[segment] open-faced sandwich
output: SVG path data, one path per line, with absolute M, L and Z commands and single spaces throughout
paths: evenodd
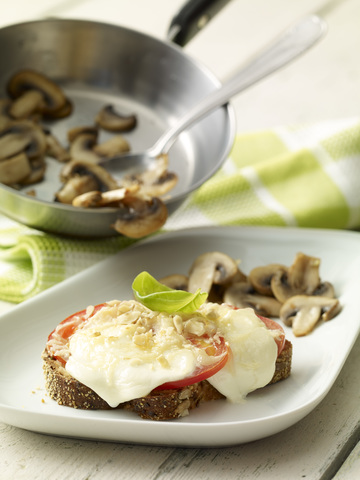
M 133 282 L 135 300 L 123 301 L 116 300 L 90 307 L 72 315 L 59 324 L 50 334 L 42 357 L 48 395 L 62 405 L 84 409 L 112 409 L 121 408 L 133 411 L 143 418 L 157 420 L 165 420 L 183 417 L 201 402 L 223 398 L 240 404 L 250 392 L 288 377 L 291 369 L 292 345 L 285 337 L 282 327 L 274 321 L 257 316 L 251 308 L 237 309 L 230 305 L 205 302 L 207 294 L 198 291 L 194 294 L 165 287 L 144 271 Z

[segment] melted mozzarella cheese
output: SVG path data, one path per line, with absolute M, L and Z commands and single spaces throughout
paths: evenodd
M 225 338 L 231 350 L 227 364 L 216 374 L 207 380 L 231 402 L 241 402 L 248 393 L 269 383 L 274 373 L 277 354 L 277 347 L 272 334 L 250 308 L 235 310 L 228 306 L 209 303 L 203 305 L 195 314 L 177 314 L 171 315 L 152 311 L 136 301 L 112 301 L 80 326 L 70 338 L 68 347 L 69 359 L 66 365 L 67 371 L 75 378 L 92 389 L 112 407 L 129 400 L 147 395 L 151 390 L 164 383 L 183 379 L 191 375 L 198 366 L 211 365 L 216 359 L 186 340 L 183 333 L 212 336 L 218 332 Z
M 234 310 L 225 305 L 215 305 L 209 303 L 200 308 L 201 312 L 216 323 L 220 332 L 229 344 L 231 351 L 227 364 L 220 371 L 208 379 L 209 383 L 230 400 L 235 403 L 241 403 L 248 393 L 264 386 L 270 382 L 274 374 L 277 355 L 277 346 L 272 333 L 250 308 Z
M 201 335 L 208 329 L 215 328 L 200 315 L 189 317 L 188 316 L 170 315 L 154 312 L 135 301 L 115 302 L 99 311 L 78 329 L 72 336 L 69 343 L 69 358 L 65 369 L 75 378 L 92 389 L 112 407 L 129 400 L 147 395 L 151 390 L 164 383 L 183 379 L 192 374 L 197 366 L 214 362 L 214 358 L 207 355 L 204 350 L 197 348 L 184 338 L 183 331 L 191 332 L 196 331 Z

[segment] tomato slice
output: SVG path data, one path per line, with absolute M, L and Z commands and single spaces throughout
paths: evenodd
M 95 306 L 89 315 L 87 308 L 71 315 L 64 320 L 49 334 L 48 339 L 48 347 L 50 351 L 53 350 L 49 346 L 54 339 L 56 338 L 58 342 L 62 340 L 64 345 L 70 337 L 75 331 L 81 323 L 85 322 L 87 319 L 92 317 L 99 310 L 107 304 L 103 303 Z M 66 360 L 59 355 L 52 355 L 64 365 L 66 364 Z
M 208 355 L 217 357 L 216 361 L 211 365 L 201 366 L 197 367 L 192 375 L 180 380 L 167 382 L 157 387 L 155 390 L 177 389 L 197 383 L 206 379 L 214 375 L 224 367 L 227 362 L 229 354 L 229 347 L 224 338 L 219 336 L 218 341 L 214 342 L 206 335 L 201 337 L 189 337 L 189 339 L 196 347 L 204 349 Z
M 266 317 L 261 316 L 257 315 L 263 322 L 269 330 L 276 330 L 279 332 L 278 333 L 274 339 L 277 345 L 278 349 L 278 356 L 279 356 L 283 349 L 285 344 L 285 334 L 283 329 L 282 326 L 275 321 Z

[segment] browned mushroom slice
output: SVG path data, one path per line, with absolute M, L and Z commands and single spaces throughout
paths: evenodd
M 76 127 L 68 132 L 68 138 L 70 143 L 69 152 L 72 159 L 75 160 L 96 164 L 100 163 L 100 156 L 93 151 L 93 148 L 96 144 L 98 136 L 98 130 L 94 127 Z
M 31 166 L 28 157 L 24 153 L 20 153 L 12 157 L 4 160 L 0 160 L 0 182 L 6 185 L 10 185 L 22 182 L 25 178 L 31 174 Z
M 9 116 L 9 112 L 8 111 L 11 104 L 11 103 L 10 99 L 6 98 L 2 98 L 4 99 L 0 99 L 0 132 L 4 129 L 8 127 L 12 123 L 13 119 Z
M 29 137 L 22 132 L 17 126 L 10 126 L 0 132 L 0 159 L 5 159 L 11 157 L 24 151 L 28 145 L 30 141 Z
M 39 159 L 39 160 L 35 162 L 31 162 L 31 172 L 25 179 L 21 181 L 21 185 L 30 185 L 41 182 L 44 178 L 46 171 L 46 164 L 44 159 Z
M 114 132 L 129 131 L 136 127 L 137 119 L 135 115 L 131 115 L 125 116 L 120 114 L 115 111 L 113 105 L 106 105 L 97 115 L 95 119 L 96 124 L 102 128 L 106 130 Z
M 237 263 L 231 257 L 224 253 L 216 251 L 207 252 L 197 257 L 190 268 L 189 275 L 189 281 L 188 288 L 190 292 L 194 293 L 200 288 L 202 292 L 209 293 L 213 285 L 220 285 L 226 283 L 237 274 L 238 268 Z
M 99 191 L 90 191 L 82 194 L 75 198 L 72 202 L 73 206 L 87 208 L 95 208 L 109 206 L 117 207 L 121 201 L 125 198 L 126 195 L 133 194 L 137 192 L 138 188 L 135 187 L 130 189 L 124 187 L 120 188 L 103 192 Z
M 247 282 L 238 282 L 227 288 L 224 294 L 224 302 L 235 306 L 239 308 L 253 308 L 257 314 L 268 317 L 278 317 L 280 312 L 281 303 L 275 299 L 275 298 L 260 294 L 256 292 L 251 284 Z
M 61 119 L 70 116 L 73 110 L 73 104 L 70 99 L 66 98 L 66 101 L 64 105 L 60 108 L 53 112 L 52 114 L 49 113 L 45 116 L 51 119 Z
M 44 129 L 45 136 L 46 142 L 46 154 L 53 158 L 57 159 L 59 162 L 64 163 L 68 162 L 71 159 L 69 151 L 65 148 L 63 146 L 57 138 L 48 130 Z
M 78 127 L 74 127 L 67 132 L 67 136 L 69 143 L 71 143 L 80 135 L 84 134 L 88 134 L 94 137 L 96 143 L 98 136 L 98 131 L 97 127 L 93 126 L 76 126 Z
M 317 288 L 316 288 L 312 294 L 312 295 L 316 296 L 320 296 L 332 298 L 335 298 L 335 291 L 334 287 L 330 282 L 326 281 L 321 283 L 320 284 Z
M 27 90 L 19 97 L 13 101 L 9 109 L 9 114 L 15 119 L 26 119 L 30 117 L 34 113 L 38 111 L 44 103 L 44 96 L 40 91 L 36 90 Z
M 311 295 L 321 282 L 319 273 L 320 259 L 312 256 L 308 256 L 302 253 L 298 253 L 295 258 L 293 264 L 289 267 L 288 271 L 279 271 L 274 274 L 271 280 L 271 288 L 275 297 L 281 302 L 284 303 L 289 298 L 295 295 L 300 294 Z
M 60 175 L 61 181 L 65 182 L 72 177 L 77 176 L 90 176 L 94 178 L 98 186 L 96 189 L 104 192 L 110 190 L 118 189 L 118 185 L 115 179 L 104 168 L 99 165 L 94 164 L 82 161 L 71 160 L 71 161 L 64 165 Z
M 42 130 L 39 126 L 28 120 L 14 122 L 0 133 L 0 158 L 7 158 L 15 155 L 23 151 L 30 159 L 39 157 L 45 155 L 46 145 L 46 139 Z
M 339 300 L 332 298 L 318 296 L 296 295 L 285 302 L 281 308 L 280 313 L 280 318 L 287 326 L 292 326 L 292 330 L 295 336 L 303 336 L 309 334 L 320 320 L 326 321 L 331 319 L 339 313 L 341 309 L 341 306 Z
M 253 286 L 256 291 L 264 295 L 271 296 L 273 295 L 271 284 L 271 280 L 275 273 L 279 271 L 286 272 L 287 268 L 280 264 L 269 264 L 267 265 L 253 268 L 250 272 L 248 278 L 250 282 Z
M 177 184 L 178 178 L 176 174 L 168 171 L 168 154 L 163 154 L 156 158 L 150 167 L 142 172 L 137 174 L 125 176 L 122 181 L 123 185 L 129 185 L 136 184 L 140 185 L 142 194 L 150 196 L 162 196 L 170 191 Z
M 14 100 L 30 90 L 38 90 L 43 96 L 44 103 L 40 109 L 42 113 L 56 118 L 56 113 L 64 108 L 67 102 L 67 98 L 60 87 L 46 76 L 38 72 L 31 70 L 22 70 L 13 75 L 8 83 L 7 88 L 9 94 Z
M 93 176 L 89 175 L 84 175 L 78 176 L 71 177 L 55 195 L 56 201 L 66 204 L 72 204 L 73 200 L 80 195 L 86 192 L 92 191 L 97 189 L 98 185 L 96 180 Z
M 167 276 L 160 279 L 159 282 L 164 285 L 168 286 L 170 288 L 177 290 L 182 290 L 187 291 L 188 289 L 188 276 L 183 274 L 172 274 Z
M 130 195 L 124 198 L 119 207 L 119 215 L 113 227 L 117 232 L 131 238 L 142 238 L 160 229 L 166 222 L 168 214 L 166 205 L 158 198 L 146 199 Z
M 99 190 L 96 190 L 92 191 L 88 191 L 77 196 L 72 200 L 72 204 L 74 207 L 89 208 L 96 208 L 100 206 L 101 205 L 102 197 L 102 192 L 98 191 Z
M 65 165 L 62 170 L 60 176 L 61 180 L 64 184 L 60 191 L 55 194 L 56 200 L 61 202 L 71 204 L 75 198 L 87 192 L 98 191 L 103 192 L 118 188 L 117 182 L 113 178 L 105 169 L 100 166 L 86 162 L 72 160 Z
M 100 144 L 98 144 L 93 147 L 93 151 L 101 157 L 110 158 L 114 157 L 120 154 L 125 153 L 130 151 L 130 146 L 128 141 L 121 135 L 116 135 L 105 141 Z

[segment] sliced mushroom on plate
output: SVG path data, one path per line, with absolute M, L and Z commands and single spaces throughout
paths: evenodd
M 143 198 L 131 195 L 127 195 L 119 204 L 119 212 L 118 217 L 113 227 L 118 232 L 130 238 L 141 238 L 155 232 L 165 224 L 168 214 L 167 208 L 161 199 L 155 197 L 150 199 Z
M 63 118 L 65 112 L 67 115 L 71 113 L 71 104 L 60 87 L 48 77 L 36 71 L 30 70 L 22 70 L 13 75 L 10 79 L 7 85 L 7 91 L 12 99 L 18 99 L 24 95 L 28 95 L 28 91 L 35 91 L 41 94 L 43 100 L 38 103 L 37 109 L 42 115 L 54 118 Z
M 284 265 L 278 264 L 268 264 L 268 265 L 256 267 L 251 270 L 248 277 L 249 281 L 252 285 L 256 291 L 263 295 L 272 296 L 273 292 L 271 286 L 271 281 L 273 277 L 277 272 L 281 272 L 286 273 L 288 269 Z
M 247 282 L 238 282 L 232 284 L 225 290 L 223 300 L 224 302 L 235 306 L 239 308 L 253 308 L 256 313 L 263 316 L 272 317 L 278 317 L 279 315 L 282 304 L 274 298 L 257 292 L 251 284 Z
M 199 288 L 204 292 L 209 293 L 213 285 L 219 285 L 227 283 L 231 278 L 235 276 L 238 270 L 238 266 L 236 261 L 226 254 L 216 251 L 205 253 L 197 257 L 191 267 L 189 273 L 189 279 L 188 288 L 190 292 L 195 293 Z
M 137 117 L 134 115 L 123 115 L 115 111 L 114 106 L 112 105 L 105 105 L 102 109 L 97 115 L 95 119 L 96 124 L 105 130 L 113 132 L 118 132 L 129 131 L 135 128 L 137 124 Z
M 238 262 L 222 252 L 207 252 L 196 258 L 192 265 L 188 276 L 173 274 L 160 280 L 166 285 L 176 289 L 177 278 L 188 279 L 187 287 L 184 279 L 184 289 L 194 293 L 199 287 L 203 292 L 208 292 L 208 301 L 220 303 L 227 303 L 239 308 L 252 308 L 259 315 L 270 317 L 280 317 L 288 326 L 292 326 L 295 335 L 300 336 L 310 333 L 319 320 L 328 320 L 338 314 L 341 309 L 340 302 L 336 299 L 334 286 L 329 281 L 321 281 L 319 272 L 320 262 L 319 258 L 298 253 L 290 267 L 276 263 L 266 265 L 253 268 L 247 276 L 238 267 Z M 274 279 L 280 283 L 275 285 L 281 293 L 278 298 L 274 295 L 273 288 Z
M 284 302 L 291 297 L 298 294 L 302 294 L 311 295 L 315 289 L 319 286 L 321 282 L 319 273 L 320 259 L 315 257 L 309 256 L 302 253 L 298 253 L 295 258 L 293 263 L 287 270 L 283 271 L 279 270 L 273 276 L 271 280 L 271 288 L 274 295 L 280 302 Z
M 280 318 L 287 326 L 292 326 L 292 330 L 295 336 L 303 336 L 309 334 L 314 328 L 320 320 L 326 321 L 336 316 L 341 310 L 340 302 L 336 299 L 332 298 L 317 296 L 297 295 L 287 300 L 280 309 Z
M 182 290 L 187 291 L 188 289 L 188 282 L 189 280 L 187 275 L 181 274 L 172 274 L 162 278 L 159 280 L 162 284 L 167 286 L 170 288 L 177 290 Z
M 325 282 L 321 282 L 318 286 L 312 293 L 313 296 L 320 296 L 332 298 L 335 298 L 335 291 L 334 287 L 330 282 L 326 281 Z

